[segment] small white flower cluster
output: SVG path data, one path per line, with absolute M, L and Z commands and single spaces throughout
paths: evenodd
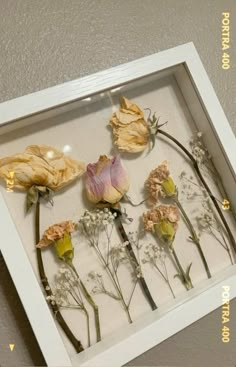
M 142 263 L 145 264 L 145 263 L 149 263 L 152 265 L 156 264 L 157 262 L 164 263 L 166 259 L 166 254 L 164 249 L 156 244 L 153 244 L 151 243 L 145 246 L 144 254 L 144 258 L 142 259 Z
M 46 296 L 46 300 L 52 304 L 52 305 L 56 305 L 56 298 L 53 294 L 50 296 Z
M 112 260 L 116 262 L 117 266 L 122 262 L 126 261 L 128 258 L 126 250 L 126 246 L 130 243 L 127 241 L 118 244 L 114 246 L 110 249 L 110 256 L 112 259 Z
M 206 191 L 205 188 L 198 184 L 192 175 L 188 176 L 186 172 L 184 171 L 182 171 L 179 176 L 180 180 L 182 181 L 181 190 L 181 194 L 182 194 L 189 200 L 193 200 L 198 197 L 203 197 L 203 195 L 206 195 Z
M 200 132 L 198 132 L 196 136 L 191 139 L 190 144 L 190 148 L 191 146 L 192 153 L 196 160 L 200 165 L 203 164 L 205 164 L 211 157 L 208 151 L 204 145 L 202 139 L 202 135 L 204 135 Z
M 94 272 L 96 271 L 91 271 L 88 275 L 88 281 L 91 281 L 96 284 L 95 285 L 92 290 L 93 293 L 96 294 L 100 294 L 105 293 L 105 289 L 102 277 L 102 274 L 100 273 Z
M 79 284 L 78 280 L 72 271 L 64 265 L 62 265 L 55 276 L 55 281 L 53 295 L 53 299 L 48 299 L 53 302 L 53 301 L 56 302 L 58 306 L 63 307 L 68 307 L 74 305 L 74 303 L 70 301 L 70 294 L 77 291 L 75 290 L 78 288 Z
M 128 233 L 129 241 L 132 247 L 134 247 L 138 250 L 140 250 L 144 244 L 140 243 L 140 232 L 136 231 L 133 232 L 130 232 Z
M 143 275 L 142 271 L 141 266 L 137 266 L 135 270 L 135 275 L 138 279 L 142 277 L 143 277 Z
M 104 229 L 104 227 L 108 225 L 113 223 L 117 215 L 116 213 L 112 213 L 108 208 L 104 208 L 103 210 L 99 209 L 97 209 L 93 211 L 85 211 L 81 218 L 80 218 L 79 222 L 82 226 L 83 230 L 87 232 L 87 234 L 94 231 L 94 229 Z
M 97 294 L 105 294 L 111 297 L 116 300 L 120 300 L 120 297 L 116 296 L 113 292 L 106 289 L 101 273 L 98 273 L 94 271 L 91 271 L 88 275 L 88 281 L 92 281 L 94 283 L 94 287 L 92 289 L 92 293 Z
M 206 198 L 203 202 L 202 204 L 203 210 L 196 218 L 198 226 L 200 231 L 203 230 L 208 230 L 212 227 L 216 227 L 217 225 L 213 210 L 212 209 L 209 202 L 209 199 Z

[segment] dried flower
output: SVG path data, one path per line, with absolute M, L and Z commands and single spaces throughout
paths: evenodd
M 120 157 L 116 156 L 110 160 L 106 155 L 102 155 L 97 163 L 90 164 L 87 166 L 86 181 L 86 185 L 85 185 L 87 196 L 90 201 L 94 203 L 105 202 L 112 204 L 117 203 L 129 189 L 129 179 L 127 174 L 125 170 L 121 164 Z
M 17 189 L 28 190 L 32 185 L 44 186 L 52 190 L 58 190 L 64 187 L 84 173 L 85 169 L 85 163 L 71 159 L 58 150 L 52 147 L 44 145 L 31 145 L 26 148 L 24 152 L 0 159 L 0 177 L 4 179 L 9 186 L 9 176 L 12 176 L 11 184 L 11 188 L 13 187 Z
M 177 230 L 179 218 L 179 212 L 176 206 L 167 205 L 161 205 L 151 210 L 150 210 L 143 214 L 143 221 L 145 230 L 150 231 L 157 235 L 164 243 L 172 244 Z
M 168 163 L 167 161 L 163 161 L 158 167 L 151 171 L 150 175 L 145 183 L 145 187 L 146 187 L 150 195 L 150 203 L 153 204 L 157 203 L 159 196 L 159 195 L 163 197 L 169 197 L 176 196 L 177 192 L 175 184 L 173 180 L 169 175 Z
M 113 132 L 114 143 L 118 148 L 121 151 L 132 153 L 140 152 L 146 149 L 148 145 L 149 141 L 149 128 L 147 123 L 144 118 L 144 114 L 142 110 L 135 104 L 130 101 L 124 97 L 121 97 L 120 109 L 115 113 L 112 116 L 110 120 L 110 125 L 112 126 Z
M 44 248 L 52 244 L 56 245 L 55 246 L 56 253 L 59 258 L 65 260 L 72 260 L 74 252 L 73 247 L 71 240 L 71 233 L 75 230 L 75 226 L 73 222 L 71 221 L 67 221 L 51 226 L 45 231 L 41 240 L 40 241 L 36 246 L 36 247 L 40 248 Z

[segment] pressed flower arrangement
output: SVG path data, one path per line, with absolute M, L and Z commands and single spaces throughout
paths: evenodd
M 171 132 L 171 122 L 162 122 L 157 113 L 152 112 L 147 105 L 143 106 L 121 95 L 120 104 L 107 114 L 103 125 L 99 127 L 105 142 L 101 142 L 89 132 L 74 137 L 73 149 L 69 154 L 59 149 L 57 142 L 52 147 L 53 135 L 49 136 L 50 145 L 26 145 L 23 152 L 0 158 L 0 176 L 6 184 L 7 192 L 13 192 L 11 200 L 16 201 L 31 234 L 27 240 L 28 251 L 37 258 L 37 268 L 46 300 L 65 337 L 66 343 L 78 353 L 108 337 L 114 330 L 131 325 L 145 313 L 155 312 L 168 301 L 173 302 L 184 294 L 188 294 L 202 282 L 206 282 L 217 273 L 219 265 L 214 253 L 223 258 L 223 268 L 235 264 L 235 232 L 232 219 L 235 214 L 212 160 L 204 145 L 204 136 L 198 131 L 187 143 Z M 26 213 L 20 204 L 24 201 Z

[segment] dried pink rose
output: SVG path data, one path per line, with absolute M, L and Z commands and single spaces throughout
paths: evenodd
M 85 187 L 88 199 L 93 203 L 106 202 L 113 204 L 118 202 L 129 189 L 129 179 L 127 173 L 123 167 L 120 160 L 120 156 L 116 156 L 110 160 L 106 155 L 101 155 L 97 163 L 89 164 L 87 167 L 86 178 L 86 182 Z

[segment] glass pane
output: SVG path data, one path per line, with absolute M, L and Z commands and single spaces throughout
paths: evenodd
M 157 74 L 81 100 L 78 107 L 61 115 L 39 121 L 35 124 L 0 136 L 0 157 L 10 156 L 24 151 L 27 146 L 44 144 L 52 148 L 35 151 L 33 160 L 23 168 L 21 177 L 28 183 L 28 174 L 34 176 L 35 183 L 42 186 L 44 181 L 48 187 L 56 191 L 47 203 L 40 201 L 40 238 L 49 226 L 69 220 L 77 224 L 71 239 L 69 226 L 59 240 L 52 229 L 44 245 L 53 244 L 41 251 L 46 273 L 66 322 L 85 348 L 96 343 L 98 336 L 94 320 L 93 298 L 99 309 L 102 339 L 108 338 L 127 327 L 130 323 L 142 318 L 154 308 L 154 303 L 168 311 L 186 296 L 188 290 L 195 287 L 202 290 L 209 285 L 208 277 L 219 275 L 235 261 L 228 232 L 235 234 L 235 224 L 226 193 L 214 165 L 214 152 L 209 153 L 204 145 L 204 132 L 199 131 L 174 76 L 170 70 L 168 74 L 161 77 Z M 14 189 L 21 166 L 17 164 L 9 166 L 8 188 L 3 184 L 1 189 L 33 267 L 38 277 L 35 243 L 35 204 L 25 215 L 26 194 Z M 49 168 L 54 165 L 54 170 L 58 175 L 64 163 L 54 148 L 58 149 L 68 157 L 90 163 L 96 163 L 101 155 L 99 166 L 90 166 L 90 175 L 100 177 L 91 182 L 89 197 L 85 192 L 85 176 L 60 190 L 55 183 Z M 114 132 L 125 150 L 134 150 L 143 145 L 146 149 L 138 153 L 125 152 L 120 154 L 126 174 L 120 168 L 118 158 L 110 162 L 105 156 L 112 157 L 118 153 L 114 143 L 109 121 L 114 113 L 117 127 Z M 185 146 L 197 162 L 211 192 L 212 201 L 207 191 L 181 146 Z M 110 212 L 117 214 L 117 207 L 106 204 L 118 202 L 128 189 L 127 172 L 130 182 L 129 190 L 120 205 L 126 238 L 117 219 L 109 217 Z M 75 350 L 58 326 L 70 354 L 74 356 Z M 215 201 L 229 227 L 229 232 L 215 210 Z M 40 188 L 33 192 L 33 201 L 46 193 Z M 97 206 L 90 201 L 100 201 L 99 211 L 84 215 L 86 210 L 93 211 Z M 120 111 L 120 99 L 123 95 L 133 102 L 125 101 Z M 124 133 L 124 127 L 132 122 L 133 130 Z M 159 206 L 157 210 L 150 212 L 142 221 L 143 213 Z M 112 173 L 109 167 L 117 163 L 116 170 Z M 55 298 L 47 298 L 55 308 Z M 155 113 L 159 123 L 162 127 L 155 126 Z M 156 136 L 151 135 L 157 128 L 161 129 Z M 74 254 L 71 250 L 71 240 L 74 247 Z M 144 144 L 148 136 L 150 144 Z M 150 147 L 155 140 L 155 145 L 151 151 Z M 162 162 L 162 167 L 153 172 Z M 150 196 L 154 205 L 150 207 Z M 69 261 L 73 256 L 73 267 Z M 58 255 L 68 262 L 59 260 Z M 169 170 L 166 166 L 166 159 L 169 163 Z M 68 267 L 59 270 L 63 264 Z

